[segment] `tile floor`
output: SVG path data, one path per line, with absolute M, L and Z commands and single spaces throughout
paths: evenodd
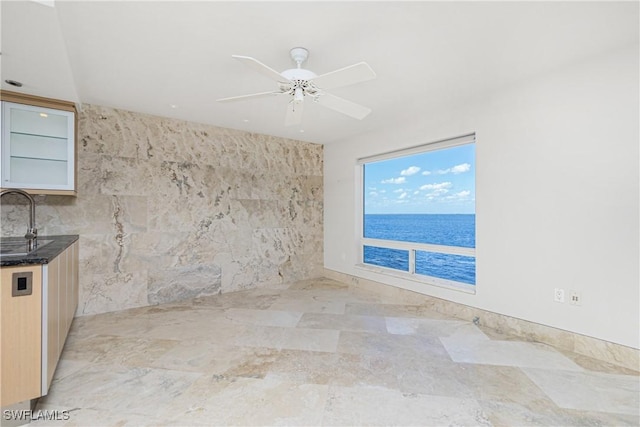
M 69 410 L 68 421 L 33 421 L 31 425 L 109 426 L 176 425 L 394 425 L 455 426 L 528 425 L 563 426 L 640 425 L 640 376 L 635 372 L 533 342 L 527 342 L 432 312 L 424 307 L 396 304 L 328 279 L 315 279 L 272 288 L 239 292 L 169 304 L 75 319 L 50 391 L 39 403 L 37 410 Z

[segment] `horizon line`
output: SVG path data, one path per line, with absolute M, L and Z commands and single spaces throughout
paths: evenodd
M 406 212 L 402 213 L 366 213 L 363 215 L 475 215 L 475 213 L 417 213 Z

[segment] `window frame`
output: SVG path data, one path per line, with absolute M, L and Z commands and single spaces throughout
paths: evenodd
M 477 287 L 477 279 L 475 285 L 431 276 L 415 272 L 416 251 L 423 251 L 454 255 L 472 256 L 476 261 L 475 269 L 477 274 L 477 266 L 476 247 L 472 248 L 380 239 L 364 238 L 364 200 L 365 194 L 364 183 L 364 164 L 413 155 L 438 150 L 446 149 L 469 144 L 475 144 L 477 140 L 475 132 L 457 137 L 439 140 L 407 148 L 378 154 L 357 159 L 356 166 L 356 255 L 357 262 L 355 268 L 385 275 L 418 282 L 429 285 L 446 288 L 475 295 Z M 408 250 L 409 260 L 409 271 L 405 271 L 364 263 L 364 246 L 370 246 L 392 249 Z M 474 167 L 474 183 L 476 180 Z M 476 246 L 477 248 L 477 232 L 476 234 Z M 474 208 L 474 215 L 477 215 Z M 474 166 L 476 162 L 474 158 Z

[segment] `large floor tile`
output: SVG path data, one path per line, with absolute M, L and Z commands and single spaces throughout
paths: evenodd
M 338 352 L 356 354 L 368 356 L 375 356 L 393 359 L 401 358 L 405 359 L 414 358 L 420 358 L 450 361 L 449 355 L 438 339 L 413 335 L 397 335 L 385 333 L 355 332 L 351 331 L 341 331 L 340 338 L 337 349 Z
M 386 329 L 390 334 L 403 335 L 416 335 L 427 336 L 436 338 L 449 336 L 456 333 L 459 333 L 461 329 L 472 329 L 468 322 L 459 320 L 441 319 L 433 319 L 397 317 L 385 317 Z
M 267 347 L 277 349 L 320 351 L 335 352 L 338 343 L 339 331 L 335 330 L 322 329 L 290 328 L 267 326 L 251 326 L 253 327 L 233 336 L 232 341 L 235 345 L 253 347 Z
M 262 310 L 243 308 L 231 308 L 225 311 L 224 318 L 234 323 L 254 325 L 289 327 L 295 327 L 300 320 L 303 314 L 302 312 L 283 311 L 273 310 Z
M 64 349 L 64 360 L 83 360 L 98 363 L 109 363 L 132 366 L 147 366 L 154 360 L 155 360 L 182 343 L 178 340 L 155 339 L 140 337 L 127 337 L 108 335 L 96 335 L 81 341 L 68 342 Z
M 449 317 L 437 312 L 425 306 L 420 305 L 402 304 L 393 304 L 381 302 L 367 302 L 362 300 L 360 301 L 348 302 L 345 310 L 346 314 L 372 315 L 379 316 L 407 318 L 451 319 Z
M 595 372 L 560 371 L 555 369 L 523 369 L 526 375 L 543 390 L 544 390 L 559 407 L 587 411 L 595 411 L 640 416 L 640 379 L 636 376 L 618 375 Z
M 266 376 L 296 382 L 350 386 L 363 385 L 383 386 L 387 388 L 398 389 L 398 379 L 396 367 L 391 361 L 385 358 L 352 354 L 302 351 L 289 351 L 281 352 L 265 370 Z
M 321 296 L 301 295 L 296 295 L 292 294 L 282 296 L 275 300 L 269 309 L 273 310 L 290 311 L 296 311 L 308 313 L 321 313 L 344 314 L 346 304 L 344 300 L 337 300 L 325 295 Z
M 151 368 L 133 368 L 107 364 L 92 364 L 62 378 L 55 377 L 50 391 L 48 395 L 41 399 L 41 404 L 45 405 L 101 410 L 140 415 L 157 416 L 159 407 L 165 406 L 188 388 L 202 374 Z
M 582 371 L 581 367 L 558 351 L 548 345 L 539 343 L 515 341 L 500 341 L 478 338 L 477 336 L 469 337 L 456 335 L 454 336 L 439 338 L 453 361 L 463 363 L 523 367 L 541 368 L 553 366 L 557 369 L 578 371 Z
M 167 408 L 168 420 L 177 425 L 221 425 L 225 426 L 236 425 L 244 426 L 285 425 L 319 425 L 322 419 L 328 389 L 326 385 L 292 383 L 275 379 L 235 378 L 229 379 L 216 376 L 209 376 L 202 378 L 193 384 L 183 395 L 171 402 Z
M 364 331 L 381 333 L 386 332 L 385 318 L 377 316 L 349 315 L 345 315 L 324 313 L 305 313 L 300 320 L 297 326 L 303 328 L 332 329 L 343 331 Z
M 322 425 L 333 426 L 355 426 L 368 425 L 385 426 L 392 425 L 435 426 L 450 425 L 487 426 L 491 425 L 478 402 L 472 399 L 457 398 L 406 393 L 402 393 L 381 387 L 348 387 L 332 386 L 329 391 L 327 406 Z

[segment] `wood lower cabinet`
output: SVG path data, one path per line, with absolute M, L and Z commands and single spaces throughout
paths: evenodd
M 67 249 L 43 267 L 43 281 L 44 285 L 43 304 L 43 318 L 47 320 L 43 322 L 43 336 L 42 367 L 43 371 L 42 380 L 42 396 L 47 393 L 50 385 L 78 304 L 78 240 Z
M 0 271 L 1 278 L 0 283 L 0 330 L 1 336 L 0 347 L 0 405 L 4 406 L 30 399 L 36 398 L 41 395 L 41 328 L 42 285 L 41 274 L 42 269 L 40 265 L 31 265 L 27 266 L 3 267 Z M 21 277 L 30 277 L 30 283 L 15 283 L 15 279 Z M 30 292 L 15 293 L 14 288 L 25 288 L 30 285 Z
M 78 265 L 79 245 L 77 240 L 47 264 L 2 267 L 0 271 L 0 407 L 40 397 L 47 394 L 78 304 Z M 31 278 L 15 282 L 22 277 Z

